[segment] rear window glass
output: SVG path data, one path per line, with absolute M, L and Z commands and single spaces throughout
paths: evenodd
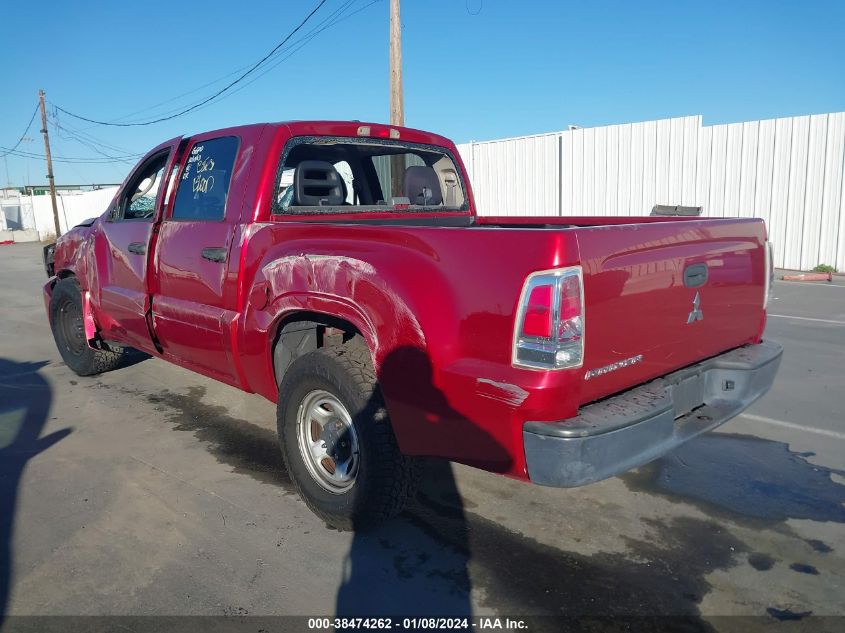
M 442 147 L 366 138 L 297 137 L 291 140 L 285 148 L 277 179 L 276 193 L 273 200 L 273 212 L 277 214 L 316 213 L 347 213 L 361 211 L 466 211 L 468 204 L 459 170 L 449 150 Z
M 171 218 L 187 220 L 222 220 L 225 216 L 225 210 L 229 187 L 239 143 L 238 138 L 230 136 L 197 142 L 191 148 L 178 186 Z

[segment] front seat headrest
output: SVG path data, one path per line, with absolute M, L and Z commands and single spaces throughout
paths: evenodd
M 405 195 L 413 205 L 433 206 L 443 204 L 442 192 L 439 179 L 434 169 L 428 166 L 411 166 L 406 169 L 404 179 L 404 191 Z
M 345 198 L 342 178 L 334 166 L 327 161 L 307 160 L 299 163 L 296 168 L 294 176 L 295 204 L 299 206 L 334 206 L 341 205 Z

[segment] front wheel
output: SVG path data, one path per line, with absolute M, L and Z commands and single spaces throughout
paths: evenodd
M 120 352 L 104 350 L 95 350 L 88 346 L 84 330 L 81 290 L 76 280 L 72 278 L 59 279 L 54 287 L 50 304 L 50 321 L 55 342 L 65 364 L 80 376 L 88 376 L 109 371 L 118 365 L 122 356 Z
M 281 382 L 277 419 L 281 447 L 285 463 L 292 480 L 306 504 L 331 527 L 344 530 L 368 527 L 398 514 L 415 490 L 419 469 L 417 460 L 400 454 L 376 379 L 367 347 L 359 342 L 351 342 L 342 346 L 323 348 L 299 357 L 288 369 Z

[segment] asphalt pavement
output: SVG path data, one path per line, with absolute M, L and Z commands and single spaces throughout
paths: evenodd
M 50 333 L 41 296 L 44 281 L 39 244 L 0 245 L 0 617 L 12 631 L 21 615 L 373 615 L 385 612 L 424 615 L 565 615 L 688 616 L 688 630 L 740 630 L 808 621 L 809 614 L 845 617 L 845 284 L 775 283 L 766 336 L 785 345 L 785 358 L 773 391 L 738 419 L 633 473 L 576 490 L 542 488 L 457 465 L 430 463 L 420 496 L 401 517 L 371 533 L 342 533 L 329 529 L 308 510 L 291 488 L 276 443 L 273 404 L 156 359 L 134 356 L 118 370 L 92 378 L 77 377 L 61 362 Z M 723 616 L 758 616 L 751 621 Z

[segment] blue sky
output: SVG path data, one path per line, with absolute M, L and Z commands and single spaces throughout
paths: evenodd
M 475 0 L 402 0 L 406 125 L 439 132 L 461 142 L 565 129 L 568 124 L 590 126 L 701 113 L 706 124 L 845 110 L 845 2 L 720 2 L 595 2 Z M 114 120 L 209 83 L 260 59 L 313 8 L 317 0 L 274 2 L 268 0 L 187 2 L 149 0 L 141 4 L 109 2 L 52 3 L 44 15 L 36 3 L 8 2 L 3 10 L 2 95 L 0 102 L 0 146 L 11 147 L 20 136 L 36 103 L 38 88 L 45 88 L 48 101 L 90 118 Z M 175 120 L 140 128 L 97 127 L 59 115 L 58 124 L 93 135 L 100 141 L 133 152 L 143 152 L 168 137 L 237 124 L 271 120 L 322 118 L 386 121 L 388 117 L 388 1 L 354 0 L 348 11 L 364 9 L 321 33 L 267 74 L 226 99 Z M 120 181 L 131 164 L 56 164 L 57 184 Z M 46 182 L 43 161 L 7 156 L 8 174 L 13 184 Z M 90 148 L 51 128 L 54 155 L 79 157 L 96 156 Z M 137 116 L 147 118 L 183 104 L 189 105 L 226 84 L 224 80 Z M 21 150 L 43 153 L 37 118 Z M 341 6 L 345 0 L 328 0 L 303 33 Z M 0 159 L 0 182 L 6 185 L 6 167 Z

